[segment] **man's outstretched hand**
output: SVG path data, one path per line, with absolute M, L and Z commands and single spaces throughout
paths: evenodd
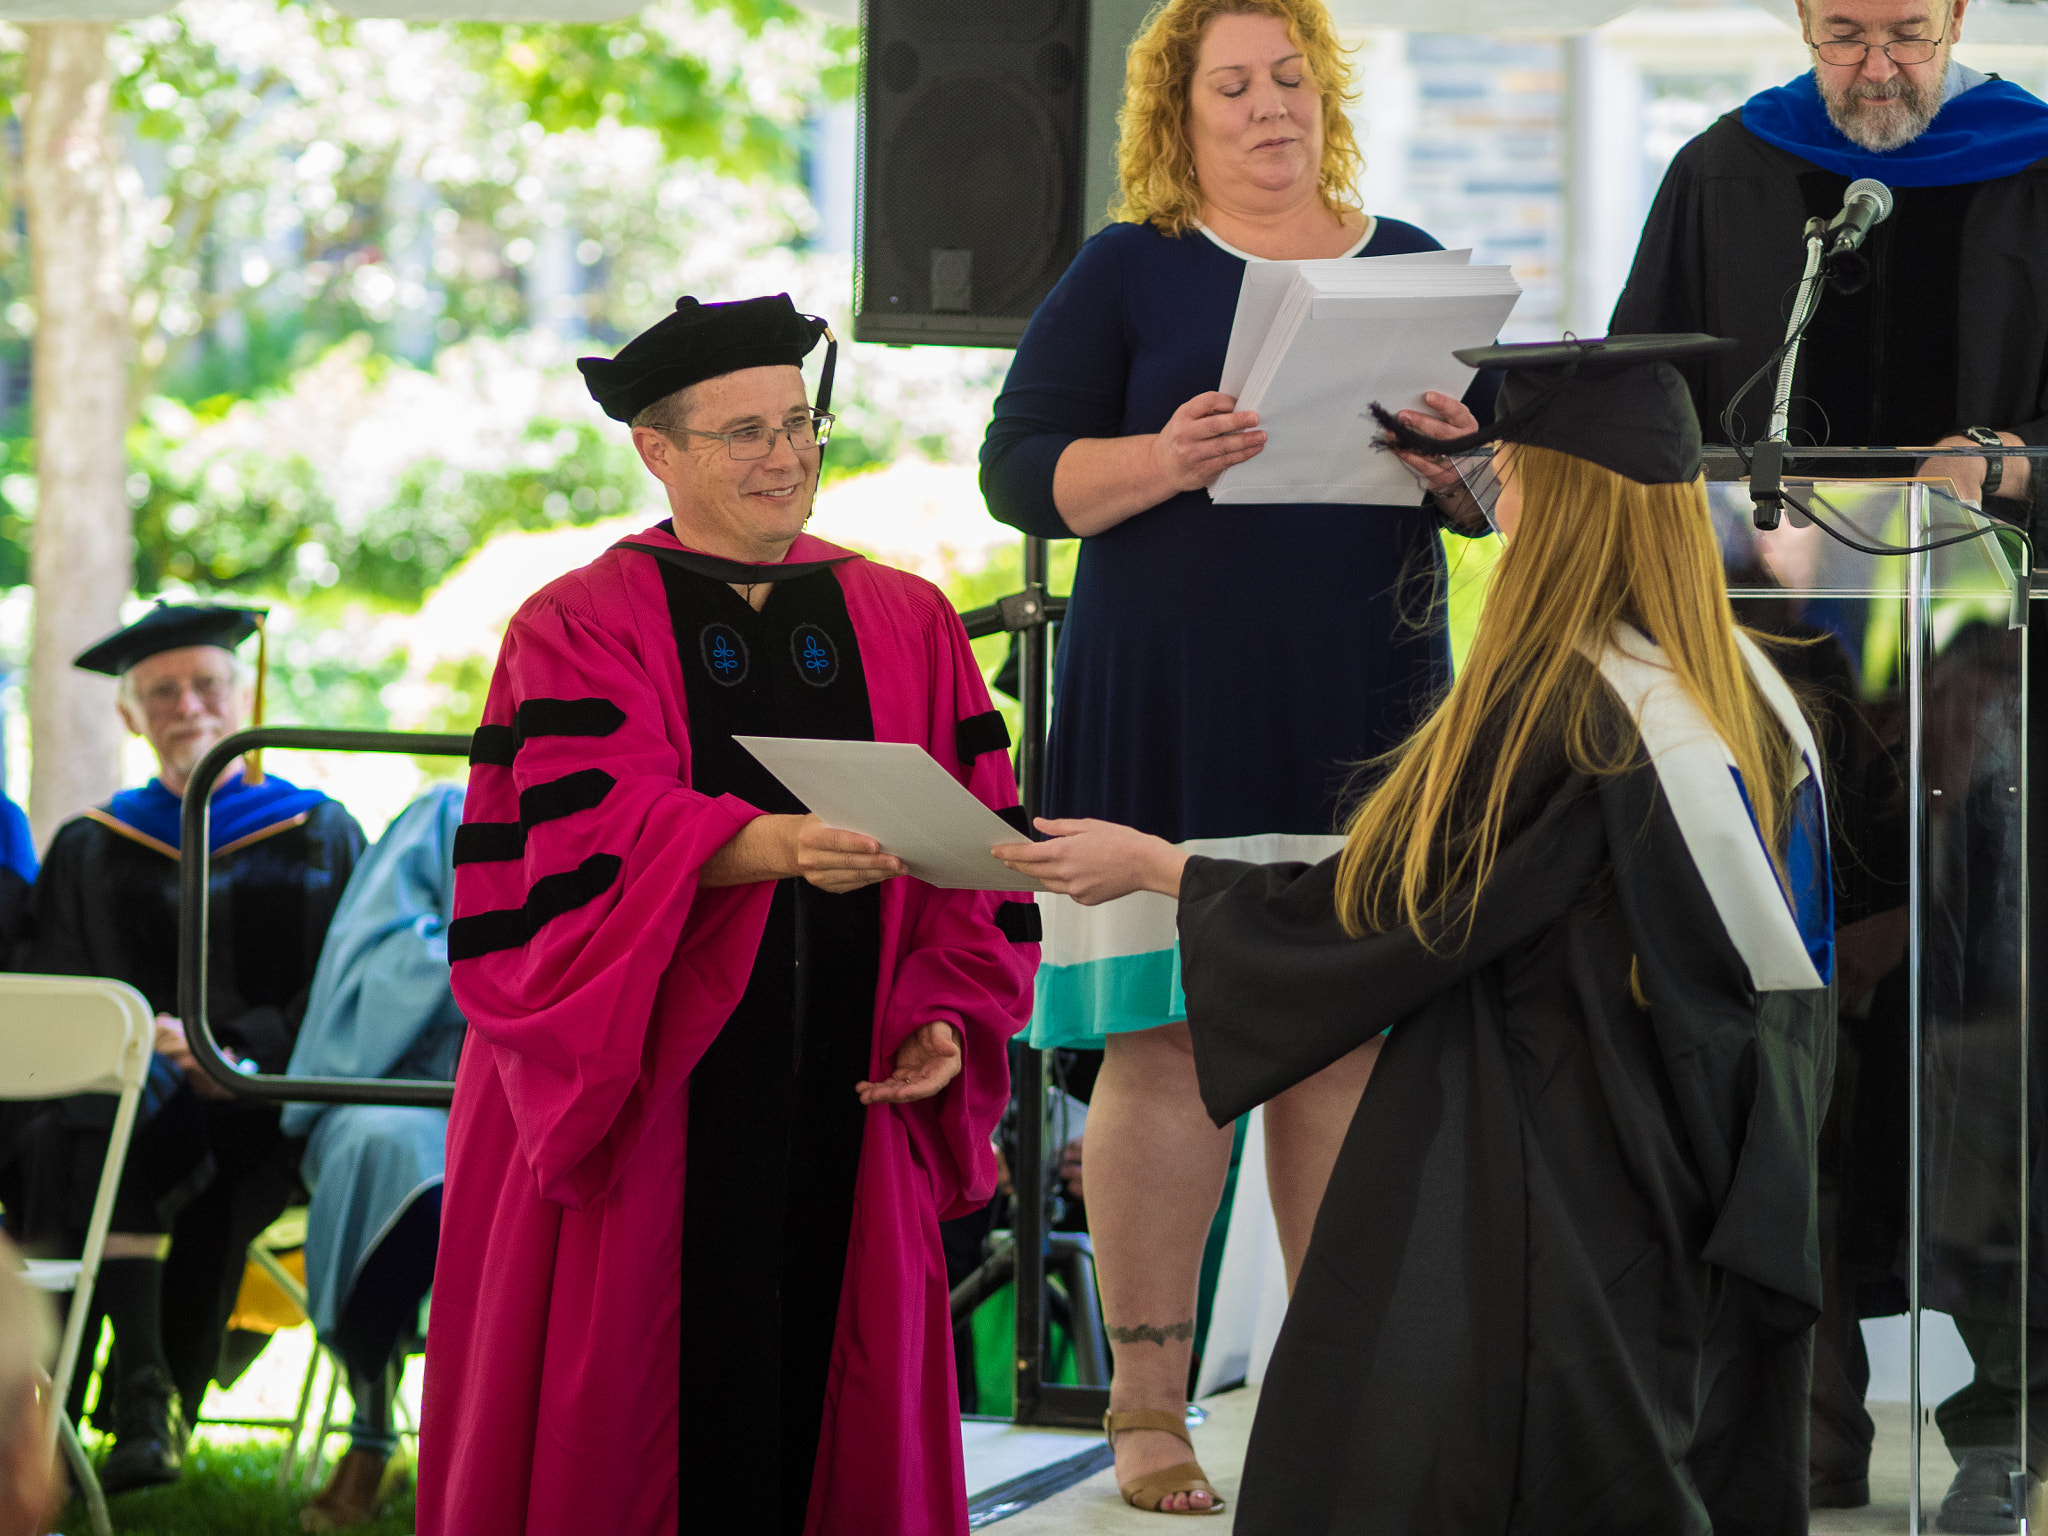
M 831 894 L 842 894 L 908 873 L 904 860 L 884 853 L 875 839 L 824 825 L 816 815 L 762 815 L 750 821 L 703 865 L 699 882 L 705 889 L 797 877 Z
M 863 1105 L 915 1102 L 938 1094 L 962 1069 L 962 1045 L 957 1029 L 941 1021 L 922 1026 L 904 1040 L 895 1053 L 892 1076 L 882 1082 L 860 1082 L 855 1087 Z

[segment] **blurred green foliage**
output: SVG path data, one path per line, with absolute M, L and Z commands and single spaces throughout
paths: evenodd
M 504 99 L 523 105 L 527 118 L 550 133 L 593 128 L 605 120 L 657 130 L 670 159 L 698 159 L 735 175 L 794 175 L 801 145 L 788 119 L 761 111 L 749 95 L 745 68 L 678 49 L 659 26 L 628 24 L 517 26 L 465 24 L 457 29 L 479 72 Z M 749 38 L 759 38 L 771 24 L 801 21 L 802 13 L 782 0 L 696 0 L 699 12 L 720 11 L 734 19 Z M 857 85 L 857 28 L 833 27 L 831 44 L 838 57 L 820 73 L 819 88 L 825 99 L 846 99 Z
M 168 398 L 216 420 L 238 399 L 265 398 L 348 337 L 367 336 L 374 355 L 430 365 L 437 350 L 477 335 L 505 336 L 535 325 L 533 266 L 555 231 L 571 230 L 569 289 L 577 320 L 601 337 L 639 325 L 650 296 L 674 280 L 659 269 L 701 219 L 746 249 L 803 239 L 802 131 L 819 102 L 853 90 L 857 31 L 826 25 L 783 0 L 666 0 L 622 25 L 359 24 L 296 0 L 240 5 L 193 1 L 113 30 L 109 58 L 133 176 L 124 187 L 134 313 L 133 399 Z M 585 520 L 617 505 L 624 461 L 592 440 L 500 474 L 452 476 L 443 464 L 417 465 L 395 499 L 360 527 L 342 527 L 307 464 L 288 451 L 230 453 L 181 472 L 175 443 L 145 419 L 131 436 L 138 588 L 289 592 L 329 586 L 412 603 L 495 529 Z M 19 440 L 27 437 L 27 375 L 35 320 L 20 206 L 20 134 L 0 130 L 0 478 L 34 472 Z M 616 150 L 619 129 L 651 130 L 668 165 L 786 189 L 741 229 L 719 196 L 677 198 L 660 166 Z M 0 487 L 0 589 L 26 579 L 33 498 Z M 23 54 L 0 47 L 0 119 L 12 113 L 23 89 Z M 643 167 L 630 188 L 617 181 L 627 165 Z
M 326 588 L 381 605 L 414 608 L 467 554 L 497 532 L 586 524 L 628 508 L 640 494 L 644 474 L 630 448 L 591 425 L 534 420 L 525 427 L 522 458 L 503 470 L 456 469 L 437 457 L 407 467 L 393 496 L 359 523 L 344 522 L 305 458 L 233 449 L 207 459 L 197 470 L 181 470 L 176 440 L 148 420 L 131 434 L 131 498 L 136 508 L 138 591 L 148 595 L 167 583 L 226 593 L 282 592 L 305 599 Z

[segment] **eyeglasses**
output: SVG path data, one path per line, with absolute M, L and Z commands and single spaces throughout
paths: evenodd
M 1919 65 L 1933 60 L 1946 36 L 1946 28 L 1936 39 L 1910 38 L 1883 44 L 1874 44 L 1852 39 L 1833 39 L 1817 42 L 1805 39 L 1821 62 L 1840 67 L 1862 67 L 1873 48 L 1882 51 L 1893 65 Z
M 831 412 L 811 411 L 804 422 L 778 428 L 751 426 L 724 433 L 703 431 L 676 426 L 661 426 L 654 429 L 669 435 L 692 435 L 715 439 L 724 443 L 731 458 L 737 461 L 761 460 L 773 453 L 777 437 L 786 435 L 793 451 L 800 453 L 814 450 L 827 442 L 836 417 Z
M 163 714 L 177 708 L 188 689 L 196 694 L 204 707 L 215 709 L 228 698 L 234 685 L 233 679 L 212 675 L 183 679 L 164 679 L 138 691 L 136 696 L 146 712 L 153 714 Z

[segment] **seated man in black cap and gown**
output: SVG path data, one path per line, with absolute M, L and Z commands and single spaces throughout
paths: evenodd
M 121 718 L 153 748 L 159 776 L 67 822 L 57 831 L 32 892 L 24 970 L 116 978 L 137 988 L 157 1013 L 156 1047 L 97 1282 L 94 1305 L 111 1320 L 116 1344 L 107 1382 L 116 1442 L 99 1475 L 109 1494 L 174 1481 L 181 1473 L 185 1413 L 195 1413 L 218 1365 L 249 1242 L 285 1208 L 296 1186 L 295 1156 L 274 1106 L 232 1098 L 198 1068 L 176 1015 L 182 794 L 203 755 L 250 719 L 253 688 L 234 648 L 259 628 L 259 612 L 211 605 L 163 605 L 79 655 L 77 666 L 118 677 Z M 285 1069 L 328 923 L 365 841 L 349 812 L 317 790 L 301 789 L 245 760 L 225 772 L 211 799 L 209 1022 L 229 1059 L 271 1074 Z M 113 1118 L 114 1098 L 90 1094 L 41 1106 L 0 1149 L 0 1197 L 9 1230 L 32 1255 L 75 1256 L 81 1249 Z
M 1381 414 L 1396 447 L 1452 512 L 1484 510 L 1506 541 L 1467 662 L 1438 708 L 1391 757 L 1352 815 L 1343 852 L 1317 865 L 1258 865 L 1189 855 L 1164 841 L 1103 822 L 1041 822 L 1052 841 L 1001 847 L 998 856 L 1087 904 L 1144 888 L 1177 897 L 1190 1030 L 1205 1104 L 1219 1126 L 1360 1046 L 1377 1057 L 1328 1189 L 1266 1380 L 1245 1466 L 1236 1529 L 1275 1536 L 1573 1531 L 1581 1536 L 1792 1536 L 1807 1529 L 1806 1399 L 1811 1325 L 1820 1303 L 1814 1149 L 1833 1038 L 1831 884 L 1820 754 L 1810 725 L 1779 671 L 1733 620 L 1703 488 L 1699 426 L 1674 359 L 1713 355 L 1714 337 L 1645 337 L 1460 352 L 1462 362 L 1507 371 L 1497 421 L 1483 434 L 1453 400 L 1436 398 L 1450 420 Z
M 612 358 L 580 364 L 602 409 L 625 424 L 673 515 L 537 592 L 509 624 L 473 749 L 448 942 L 454 997 L 469 1027 L 452 1107 L 425 1392 L 418 1526 L 428 1536 L 599 1531 L 625 1536 L 695 1531 L 953 1536 L 967 1523 L 940 1221 L 979 1209 L 996 1185 L 991 1135 L 1008 1100 L 1007 1039 L 1025 1023 L 1037 957 L 1035 906 L 922 883 L 869 838 L 823 826 L 743 746 L 747 734 L 915 744 L 989 808 L 1016 813 L 1008 743 L 957 615 L 933 585 L 802 533 L 817 489 L 836 342 L 780 295 L 717 305 L 691 299 Z M 799 366 L 821 337 L 829 342 L 814 409 Z

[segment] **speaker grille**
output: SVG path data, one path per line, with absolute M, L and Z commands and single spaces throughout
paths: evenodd
M 1086 13 L 1081 0 L 867 0 L 863 99 L 861 225 L 855 333 L 862 340 L 1011 345 L 1074 253 L 1079 216 Z
M 892 251 L 913 292 L 896 296 L 916 311 L 930 308 L 929 282 L 915 281 L 928 270 L 933 250 L 972 250 L 976 311 L 1004 315 L 1046 284 L 1046 272 L 1062 232 L 1061 203 L 1067 191 L 1067 167 L 1058 138 L 1039 103 L 1006 83 L 985 78 L 957 77 L 933 83 L 907 112 L 884 147 L 879 209 Z
M 920 73 L 920 60 L 915 48 L 905 41 L 899 39 L 889 43 L 882 53 L 877 68 L 878 78 L 885 89 L 893 93 L 900 94 L 913 88 L 917 84 Z

